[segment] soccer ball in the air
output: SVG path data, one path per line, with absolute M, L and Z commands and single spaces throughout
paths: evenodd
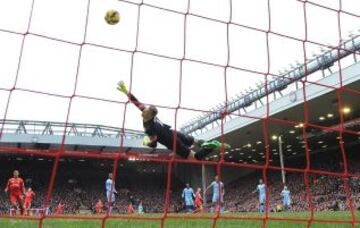
M 108 11 L 107 11 L 104 18 L 107 23 L 111 25 L 115 25 L 116 24 L 119 22 L 120 18 L 119 12 L 115 10 L 110 10 Z

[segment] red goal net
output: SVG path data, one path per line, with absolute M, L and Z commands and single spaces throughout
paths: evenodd
M 7 155 L 39 156 L 51 161 L 48 186 L 41 208 L 48 208 L 52 203 L 57 178 L 63 159 L 89 159 L 107 161 L 115 180 L 121 171 L 121 162 L 136 159 L 146 163 L 164 165 L 166 180 L 163 202 L 162 214 L 158 216 L 128 215 L 114 215 L 107 209 L 105 214 L 93 216 L 75 214 L 67 215 L 55 215 L 39 212 L 37 216 L 11 216 L 7 213 L 0 216 L 4 218 L 37 220 L 40 228 L 46 219 L 100 220 L 103 228 L 109 219 L 157 220 L 164 228 L 167 220 L 198 219 L 211 221 L 213 227 L 226 220 L 252 220 L 264 227 L 275 221 L 301 223 L 308 227 L 318 223 L 336 223 L 357 226 L 359 222 L 356 216 L 360 194 L 355 188 L 360 177 L 356 160 L 360 136 L 360 121 L 358 64 L 360 40 L 356 30 L 360 24 L 360 8 L 352 1 L 293 0 L 221 1 L 184 0 L 171 3 L 160 0 L 122 0 L 104 3 L 100 1 L 59 1 L 29 0 L 17 4 L 6 1 L 0 4 L 0 48 L 7 51 L 0 53 L 0 113 L 2 121 L 0 133 L 0 157 L 7 160 Z M 126 144 L 126 129 L 142 127 L 141 116 L 128 98 L 119 95 L 115 88 L 118 80 L 124 80 L 131 92 L 147 105 L 157 106 L 165 122 L 169 123 L 174 129 L 204 140 L 216 139 L 233 147 L 227 151 L 223 146 L 219 153 L 210 155 L 203 160 L 188 160 L 179 158 L 173 153 L 149 154 Z M 229 185 L 231 198 L 224 197 L 231 210 L 227 214 L 218 209 L 216 213 L 189 215 L 172 213 L 174 167 L 179 164 L 205 169 L 209 167 L 223 181 L 232 173 L 250 173 L 255 170 L 258 175 L 251 176 L 243 182 L 246 187 L 238 184 Z M 8 141 L 8 121 L 15 119 L 63 122 L 56 148 L 24 148 Z M 99 119 L 99 124 L 116 126 L 122 129 L 116 148 L 106 151 L 102 147 L 94 150 L 80 149 L 69 149 L 70 137 L 74 130 L 72 122 L 90 123 Z M 287 214 L 274 215 L 276 204 L 272 198 L 279 200 L 279 185 L 287 183 L 299 206 L 293 210 L 308 212 L 304 217 L 293 217 Z M 243 197 L 256 187 L 255 177 L 263 179 L 266 191 L 265 213 L 258 215 L 240 212 L 258 211 L 258 207 L 248 209 L 245 204 L 253 205 L 258 204 Z M 104 14 L 111 9 L 120 11 L 120 22 L 116 25 L 105 25 Z M 349 213 L 339 218 L 321 217 L 317 213 L 334 207 Z M 330 151 L 332 161 L 322 164 L 321 158 Z M 336 191 L 336 201 L 328 195 Z M 186 122 L 191 117 L 196 119 Z

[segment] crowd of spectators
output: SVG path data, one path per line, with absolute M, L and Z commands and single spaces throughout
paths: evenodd
M 105 189 L 105 182 L 108 177 L 108 172 L 104 170 L 95 170 L 85 165 L 77 170 L 68 168 L 72 166 L 59 168 L 49 205 L 50 213 L 55 213 L 58 203 L 65 204 L 64 213 L 68 214 L 85 213 L 95 213 L 95 204 L 100 199 L 104 205 L 104 211 L 107 207 L 107 203 Z M 166 181 L 166 176 L 160 174 L 155 172 L 141 172 L 129 168 L 124 172 L 118 174 L 115 183 L 115 187 L 118 192 L 113 210 L 114 213 L 126 213 L 129 204 L 133 203 L 135 210 L 141 201 L 145 213 L 158 213 L 163 212 L 165 203 Z M 13 166 L 20 170 L 20 176 L 24 179 L 26 187 L 31 187 L 35 191 L 36 195 L 32 203 L 32 208 L 44 209 L 47 196 L 51 171 L 51 166 L 44 166 L 38 165 L 36 170 L 32 166 L 34 165 L 21 162 L 24 163 L 20 166 L 12 164 L 4 169 L 8 168 L 4 173 L 9 174 L 0 176 L 0 188 L 5 190 L 6 180 L 12 176 Z M 171 212 L 182 206 L 180 194 L 176 191 L 172 192 L 173 189 L 179 190 L 183 184 L 174 177 L 170 191 L 171 204 L 170 208 Z M 8 197 L 3 190 L 0 194 L 0 213 L 9 213 L 9 202 Z M 11 163 L 19 163 L 16 160 Z
M 352 176 L 343 177 L 344 167 L 341 157 L 332 154 L 320 156 L 312 160 L 311 168 L 314 172 L 309 172 L 306 176 L 304 172 L 286 172 L 286 185 L 291 192 L 292 206 L 291 211 L 308 211 L 312 208 L 316 211 L 325 211 L 350 210 L 349 198 L 353 209 L 360 209 L 360 178 Z M 246 212 L 257 211 L 259 207 L 258 202 L 258 194 L 253 193 L 257 185 L 260 178 L 264 179 L 261 173 L 246 176 L 240 179 L 227 186 L 225 198 L 226 206 L 229 211 L 241 211 Z M 275 210 L 275 206 L 282 203 L 282 198 L 280 194 L 284 185 L 281 180 L 281 175 L 280 171 L 268 170 L 266 175 L 267 189 L 269 201 L 269 206 L 270 210 Z M 352 156 L 348 161 L 348 172 L 354 174 L 360 174 L 360 159 L 356 156 Z M 317 170 L 326 171 L 326 173 L 316 173 Z

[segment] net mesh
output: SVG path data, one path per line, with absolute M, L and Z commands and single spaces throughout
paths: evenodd
M 64 157 L 76 157 L 113 160 L 113 176 L 116 177 L 118 172 L 118 161 L 130 158 L 124 151 L 124 138 L 122 137 L 117 153 L 110 154 L 90 153 L 78 151 L 74 152 L 66 150 L 65 142 L 67 134 L 70 110 L 74 103 L 74 98 L 78 97 L 105 102 L 121 103 L 125 105 L 122 128 L 125 129 L 126 113 L 130 102 L 118 102 L 95 97 L 80 96 L 75 93 L 77 85 L 80 66 L 83 53 L 83 47 L 86 45 L 108 49 L 121 52 L 131 52 L 130 83 L 131 92 L 134 70 L 134 58 L 137 53 L 174 60 L 180 63 L 179 80 L 179 102 L 172 107 L 164 105 L 160 106 L 165 109 L 172 109 L 175 113 L 175 129 L 179 128 L 176 121 L 179 110 L 185 109 L 192 110 L 181 105 L 182 93 L 182 78 L 184 61 L 219 67 L 224 70 L 223 85 L 225 92 L 225 104 L 229 103 L 227 78 L 228 68 L 263 75 L 265 82 L 265 90 L 268 91 L 268 83 L 271 77 L 279 77 L 283 78 L 286 76 L 273 74 L 270 69 L 272 61 L 269 41 L 273 35 L 302 43 L 303 61 L 305 65 L 305 77 L 297 83 L 302 85 L 303 101 L 303 122 L 282 119 L 271 116 L 270 93 L 266 96 L 266 115 L 262 117 L 252 116 L 245 114 L 237 114 L 235 115 L 248 118 L 259 119 L 262 123 L 265 155 L 264 164 L 254 164 L 227 162 L 225 158 L 225 152 L 223 148 L 220 153 L 220 158 L 216 161 L 193 161 L 177 159 L 174 155 L 170 159 L 148 158 L 148 162 L 158 162 L 167 164 L 167 178 L 165 204 L 164 212 L 161 217 L 125 216 L 111 215 L 108 210 L 104 216 L 90 217 L 73 215 L 57 216 L 43 214 L 39 217 L 20 217 L 26 219 L 38 220 L 39 227 L 43 227 L 43 221 L 47 218 L 98 219 L 102 221 L 101 227 L 105 227 L 108 218 L 151 220 L 160 220 L 163 228 L 167 219 L 182 219 L 186 218 L 195 219 L 208 219 L 213 221 L 212 226 L 216 227 L 219 219 L 246 220 L 254 220 L 262 222 L 262 226 L 266 227 L 268 222 L 274 220 L 306 223 L 309 228 L 314 222 L 327 223 L 347 223 L 355 227 L 357 222 L 355 215 L 351 192 L 348 179 L 352 177 L 360 178 L 360 175 L 350 172 L 344 143 L 342 139 L 344 134 L 359 135 L 358 132 L 348 129 L 344 126 L 343 99 L 344 92 L 357 96 L 360 92 L 353 88 L 348 88 L 343 85 L 343 71 L 340 60 L 336 62 L 339 73 L 339 86 L 335 87 L 308 80 L 307 76 L 308 44 L 318 45 L 335 49 L 339 52 L 343 49 L 341 45 L 343 35 L 342 26 L 343 17 L 350 16 L 359 19 L 359 15 L 342 10 L 342 0 L 338 0 L 338 8 L 333 8 L 321 3 L 309 1 L 296 1 L 303 15 L 305 37 L 301 38 L 272 30 L 272 7 L 273 1 L 268 0 L 266 8 L 268 19 L 265 28 L 254 27 L 234 22 L 232 17 L 234 1 L 230 0 L 228 4 L 229 16 L 227 21 L 191 13 L 191 0 L 187 1 L 186 12 L 169 9 L 144 2 L 120 1 L 137 7 L 137 12 L 135 45 L 134 49 L 130 51 L 89 42 L 87 38 L 87 30 L 89 22 L 89 14 L 92 1 L 87 1 L 86 20 L 83 37 L 80 42 L 72 42 L 49 36 L 32 32 L 31 25 L 34 14 L 34 6 L 37 1 L 33 0 L 28 20 L 26 32 L 22 33 L 0 28 L 1 32 L 22 35 L 22 40 L 14 83 L 10 88 L 0 88 L 1 90 L 9 93 L 3 117 L 6 121 L 13 95 L 15 91 L 24 91 L 39 94 L 43 96 L 53 96 L 68 99 L 68 110 L 60 149 L 51 153 L 43 151 L 4 147 L 1 151 L 5 153 L 11 152 L 45 156 L 53 158 L 54 162 L 44 207 L 45 208 L 50 204 L 59 167 L 59 160 Z M 267 209 L 262 217 L 228 215 L 217 213 L 213 216 L 175 216 L 169 213 L 171 197 L 170 192 L 174 163 L 216 165 L 217 174 L 221 177 L 223 167 L 228 165 L 243 168 L 262 170 L 262 176 L 266 186 L 268 186 L 268 171 L 273 170 L 290 172 L 302 174 L 306 190 L 307 201 L 310 212 L 309 218 L 272 217 Z M 66 45 L 74 45 L 79 47 L 78 53 L 75 86 L 72 94 L 68 96 L 17 87 L 17 83 L 25 47 L 29 36 L 34 36 Z M 184 20 L 183 35 L 183 49 L 179 58 L 139 49 L 140 29 L 142 17 L 142 11 L 144 7 L 155 9 L 160 13 L 166 13 L 182 15 Z M 198 18 L 213 22 L 222 24 L 226 26 L 226 62 L 221 64 L 188 57 L 187 52 L 187 29 L 189 17 Z M 306 161 L 305 168 L 282 167 L 271 164 L 271 155 L 269 126 L 273 123 L 281 124 L 285 126 L 296 126 L 303 123 L 302 133 Z M 312 180 L 311 175 L 326 175 L 342 178 L 348 210 L 351 214 L 351 219 L 319 219 L 315 217 L 314 197 L 312 193 Z M 231 49 L 229 32 L 232 26 L 243 28 L 263 34 L 266 40 L 266 55 L 267 66 L 264 72 L 257 69 L 246 69 L 231 64 Z M 339 138 L 339 151 L 343 165 L 343 171 L 335 172 L 312 169 L 310 159 L 310 146 L 308 140 L 309 128 L 314 128 L 324 132 L 335 132 Z M 338 126 L 329 127 L 309 122 L 309 116 L 311 112 L 308 107 L 307 92 L 306 85 L 315 85 L 337 90 L 338 110 L 340 117 L 340 121 Z M 314 7 L 337 14 L 337 27 L 338 35 L 337 39 L 340 46 L 326 44 L 312 40 L 308 35 L 309 25 L 307 13 L 310 7 Z M 224 130 L 224 125 L 228 117 L 236 114 L 224 110 L 221 114 L 221 141 L 225 141 Z M 267 187 L 266 208 L 270 207 L 269 197 L 270 193 Z M 0 140 L 3 135 L 4 127 L 3 122 L 0 133 Z M 10 216 L 2 215 L 4 219 Z M 194 110 L 196 111 L 207 111 L 209 110 Z

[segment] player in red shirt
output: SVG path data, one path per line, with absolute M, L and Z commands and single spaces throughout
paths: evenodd
M 63 213 L 64 208 L 65 204 L 62 204 L 60 201 L 59 203 L 56 210 L 56 215 L 62 215 Z
M 203 212 L 203 200 L 201 194 L 201 188 L 198 188 L 195 196 L 195 212 Z
M 103 208 L 103 204 L 101 200 L 99 199 L 95 206 L 96 210 L 97 215 L 98 214 L 102 213 Z
M 128 212 L 129 214 L 133 214 L 134 212 L 133 206 L 131 202 L 128 206 Z
M 20 212 L 22 216 L 24 212 L 23 203 L 23 197 L 25 192 L 25 188 L 23 179 L 19 177 L 19 171 L 14 169 L 13 173 L 13 177 L 9 179 L 7 185 L 5 189 L 6 194 L 9 190 L 10 192 L 10 197 L 11 209 L 10 214 L 12 215 L 13 213 L 16 214 L 16 211 L 19 206 L 20 210 Z
M 23 206 L 25 211 L 25 215 L 29 215 L 29 210 L 31 206 L 32 199 L 35 197 L 35 193 L 33 192 L 31 187 L 29 187 L 26 192 L 25 195 L 25 199 L 24 206 Z

